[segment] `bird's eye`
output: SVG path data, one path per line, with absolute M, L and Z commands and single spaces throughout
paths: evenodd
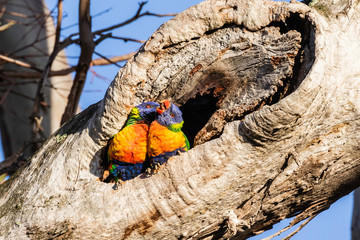
M 174 118 L 176 116 L 174 114 L 170 114 L 172 115 L 170 116 Z
M 149 105 L 146 106 L 147 108 L 151 108 L 151 106 Z

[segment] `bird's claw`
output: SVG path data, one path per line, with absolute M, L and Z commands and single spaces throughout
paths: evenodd
M 159 163 L 153 163 L 155 164 L 151 164 L 150 167 L 149 167 L 145 170 L 145 174 L 148 176 L 153 175 L 159 172 L 160 168 L 161 168 L 161 164 Z
M 114 190 L 118 190 L 119 186 L 120 186 L 126 182 L 124 181 L 123 181 L 119 179 L 120 180 L 115 181 L 113 188 Z
M 154 174 L 158 173 L 160 171 L 161 165 L 160 163 L 156 163 L 154 166 Z
M 145 170 L 145 174 L 148 176 L 152 175 L 152 169 L 153 168 L 149 167 Z

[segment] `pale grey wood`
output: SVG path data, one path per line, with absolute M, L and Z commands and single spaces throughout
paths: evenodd
M 267 229 L 284 218 L 297 215 L 296 221 L 300 221 L 327 208 L 335 201 L 360 185 L 359 143 L 360 113 L 359 34 L 358 21 L 360 12 L 358 1 L 349 5 L 349 10 L 334 17 L 327 17 L 303 4 L 266 1 L 210 0 L 188 9 L 160 27 L 129 62 L 121 69 L 109 88 L 104 99 L 78 115 L 53 135 L 33 157 L 31 163 L 0 188 L 4 194 L 0 200 L 0 234 L 11 239 L 27 239 L 56 237 L 67 239 L 172 239 L 227 238 L 234 234 L 237 239 L 244 239 Z M 258 105 L 237 120 L 232 119 L 217 126 L 225 126 L 217 138 L 198 145 L 189 151 L 171 159 L 155 176 L 147 177 L 141 176 L 123 184 L 116 191 L 108 184 L 96 180 L 102 173 L 100 166 L 102 152 L 108 138 L 122 126 L 132 106 L 147 100 L 169 98 L 183 105 L 196 85 L 213 67 L 218 71 L 225 69 L 225 73 L 235 73 L 224 60 L 232 59 L 235 66 L 252 62 L 240 60 L 246 45 L 240 44 L 249 41 L 255 49 L 260 48 L 265 52 L 264 59 L 274 53 L 279 46 L 268 47 L 274 39 L 286 39 L 287 44 L 280 40 L 278 45 L 291 46 L 291 52 L 298 52 L 302 58 L 293 64 L 291 54 L 285 60 L 284 69 L 295 64 L 292 70 L 275 72 L 267 89 L 261 76 L 244 92 L 251 97 L 241 100 L 246 104 L 276 93 L 281 94 L 279 74 L 290 78 L 289 92 L 277 100 Z M 302 34 L 291 29 L 295 23 L 301 23 Z M 221 51 L 222 44 L 232 46 L 231 51 Z M 235 106 L 241 95 L 224 106 Z M 224 54 L 212 61 L 212 55 L 219 56 L 220 51 Z M 264 41 L 266 35 L 271 36 L 268 42 Z M 199 62 L 206 68 L 197 68 Z M 229 75 L 233 82 L 238 78 Z M 236 39 L 241 40 L 235 48 Z M 283 34 L 279 35 L 277 25 Z

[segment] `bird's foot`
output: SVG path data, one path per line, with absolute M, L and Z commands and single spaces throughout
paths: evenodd
M 151 164 L 151 166 L 146 169 L 145 172 L 146 175 L 149 176 L 153 175 L 158 173 L 161 167 L 161 164 L 159 163 L 153 163 L 155 164 Z
M 148 176 L 152 175 L 152 168 L 150 167 L 148 167 L 145 171 L 146 176 Z
M 113 189 L 116 190 L 118 190 L 119 186 L 123 185 L 125 182 L 126 181 L 118 180 L 117 182 L 116 180 L 113 186 Z
M 153 168 L 154 172 L 154 174 L 158 173 L 159 172 L 161 168 L 161 164 L 160 163 L 156 163 L 154 166 L 154 170 Z

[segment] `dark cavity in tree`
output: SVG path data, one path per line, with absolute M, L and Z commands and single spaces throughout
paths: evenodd
M 185 104 L 180 107 L 181 112 L 182 110 L 184 122 L 183 131 L 187 137 L 190 143 L 191 147 L 193 147 L 194 139 L 197 133 L 205 126 L 209 119 L 218 108 L 217 105 L 220 99 L 220 96 L 214 96 L 213 91 L 202 95 L 198 94 L 193 98 L 189 99 Z
M 295 63 L 293 69 L 293 76 L 289 77 L 284 80 L 284 86 L 279 89 L 270 103 L 271 105 L 277 102 L 284 97 L 288 96 L 290 94 L 295 91 L 302 81 L 305 78 L 314 62 L 315 58 L 314 51 L 315 53 L 314 36 L 314 30 L 312 25 L 308 19 L 300 17 L 299 13 L 291 13 L 289 18 L 284 21 L 271 22 L 270 26 L 275 26 L 280 28 L 280 32 L 284 34 L 285 33 L 291 30 L 295 30 L 301 34 L 301 47 L 298 53 L 295 58 Z
M 226 123 L 236 120 L 242 120 L 246 115 L 251 113 L 260 109 L 265 105 L 273 105 L 296 90 L 308 73 L 315 59 L 314 54 L 314 30 L 310 22 L 306 18 L 302 18 L 299 14 L 292 14 L 284 21 L 274 21 L 269 26 L 257 32 L 271 37 L 274 32 L 271 28 L 274 27 L 278 28 L 283 38 L 275 34 L 271 43 L 267 37 L 263 42 L 268 54 L 263 60 L 254 60 L 251 56 L 263 58 L 257 55 L 256 44 L 262 44 L 261 41 L 257 43 L 251 43 L 247 49 L 239 49 L 244 52 L 233 58 L 237 66 L 230 66 L 226 64 L 220 65 L 216 65 L 220 62 L 227 63 L 227 59 L 221 57 L 210 65 L 206 66 L 199 64 L 190 73 L 191 79 L 194 71 L 202 74 L 194 79 L 198 84 L 186 95 L 182 97 L 177 101 L 181 106 L 185 122 L 183 130 L 188 137 L 191 146 L 203 143 L 218 137 L 222 134 L 223 128 Z M 253 97 L 246 102 L 239 100 L 231 100 L 233 104 L 229 104 L 229 99 L 237 98 L 249 93 L 262 89 L 266 92 L 270 92 L 270 88 L 275 88 L 275 92 L 273 92 L 269 95 L 256 98 Z M 285 44 L 291 48 L 295 43 L 296 39 L 293 35 L 295 31 L 300 33 L 300 47 L 295 55 L 289 51 L 284 55 L 278 55 L 282 50 L 279 46 Z M 291 72 L 278 72 L 289 59 L 295 59 Z M 258 66 L 256 71 L 252 70 L 248 71 L 253 65 L 246 66 L 248 61 L 252 61 Z M 265 79 L 275 74 L 278 79 L 274 79 L 271 84 L 264 82 Z M 224 49 L 224 53 L 231 51 L 237 52 L 236 48 L 231 45 Z M 218 33 L 218 29 L 204 33 L 206 36 Z M 219 29 L 233 28 L 239 28 L 239 26 L 228 25 Z M 272 49 L 278 52 L 272 55 Z M 222 69 L 217 66 L 226 67 Z M 215 51 L 214 54 L 220 54 Z M 289 42 L 282 42 L 284 40 Z

